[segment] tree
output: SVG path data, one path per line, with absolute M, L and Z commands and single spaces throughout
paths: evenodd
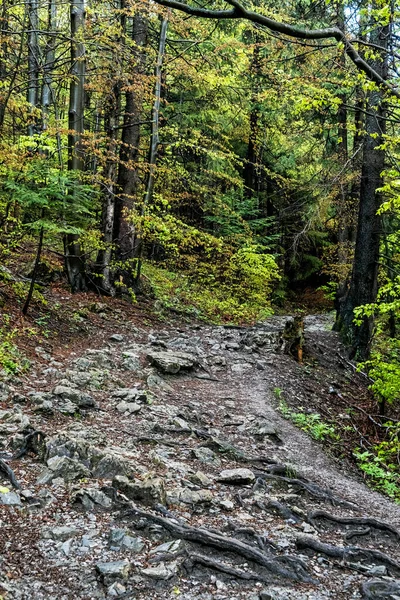
M 372 319 L 365 317 L 361 326 L 356 326 L 353 321 L 354 309 L 361 304 L 375 302 L 377 291 L 378 263 L 380 236 L 380 218 L 377 214 L 381 199 L 379 192 L 382 183 L 381 174 L 384 168 L 385 153 L 380 147 L 385 131 L 385 110 L 383 104 L 384 92 L 389 93 L 400 99 L 400 91 L 387 80 L 389 22 L 392 15 L 382 13 L 381 5 L 377 2 L 368 7 L 371 17 L 372 34 L 368 43 L 374 50 L 378 57 L 367 60 L 356 50 L 356 45 L 364 42 L 355 37 L 351 38 L 340 26 L 317 29 L 304 29 L 274 20 L 260 13 L 246 9 L 238 0 L 226 0 L 232 8 L 225 10 L 215 10 L 190 6 L 177 0 L 155 0 L 161 5 L 176 9 L 190 15 L 208 19 L 245 19 L 263 26 L 276 33 L 301 40 L 325 40 L 333 38 L 338 44 L 342 44 L 345 53 L 359 70 L 367 75 L 374 85 L 370 94 L 366 118 L 366 137 L 363 158 L 359 211 L 355 255 L 351 283 L 345 300 L 341 305 L 341 321 L 352 344 L 352 354 L 364 359 L 368 354 L 372 328 Z

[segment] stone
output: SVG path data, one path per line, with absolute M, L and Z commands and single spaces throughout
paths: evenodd
M 57 541 L 61 541 L 63 542 L 77 536 L 80 532 L 79 528 L 72 526 L 57 526 L 52 528 L 44 528 L 42 531 L 42 537 L 45 539 L 51 539 Z
M 194 474 L 189 475 L 188 479 L 193 483 L 202 487 L 206 487 L 212 484 L 212 481 L 207 475 L 200 471 L 198 471 Z
M 126 587 L 117 581 L 112 584 L 112 585 L 108 587 L 107 593 L 108 597 L 113 598 L 118 597 L 125 594 L 126 592 Z
M 162 378 L 158 375 L 153 373 L 148 376 L 147 380 L 147 384 L 149 388 L 155 390 L 153 389 L 159 390 L 157 389 L 167 392 L 173 392 L 174 388 L 170 385 Z
M 43 484 L 48 483 L 55 478 L 62 477 L 67 482 L 71 482 L 76 480 L 90 477 L 91 473 L 84 465 L 77 460 L 69 458 L 65 456 L 56 456 L 47 460 L 47 469 L 40 475 L 37 481 L 38 484 Z
M 131 351 L 126 351 L 122 353 L 122 362 L 121 364 L 123 369 L 126 370 L 131 371 L 135 373 L 140 373 L 142 369 L 139 356 L 137 352 Z
M 230 469 L 222 471 L 218 476 L 217 481 L 227 484 L 249 484 L 255 481 L 255 475 L 250 469 L 242 468 L 236 469 Z
M 26 429 L 30 424 L 29 418 L 23 414 L 19 407 L 15 407 L 10 410 L 0 410 L 0 436 L 6 436 L 11 435 L 17 433 Z
M 58 406 L 58 410 L 61 414 L 68 415 L 74 415 L 79 413 L 79 409 L 78 409 L 77 405 L 68 400 L 68 401 L 64 402 Z
M 110 583 L 116 579 L 127 579 L 128 577 L 131 566 L 130 562 L 127 560 L 119 560 L 121 561 L 107 562 L 101 562 L 96 564 L 96 570 L 105 583 L 106 584 Z
M 109 336 L 109 340 L 114 343 L 121 343 L 124 341 L 125 337 L 124 335 L 115 333 L 117 334 L 111 334 L 113 335 Z
M 378 565 L 372 567 L 368 569 L 367 574 L 371 576 L 378 576 L 376 577 L 388 575 L 387 574 L 387 567 L 384 565 Z
M 178 498 L 179 502 L 186 504 L 196 504 L 211 503 L 213 499 L 213 496 L 210 490 L 196 490 L 198 491 L 187 489 L 189 488 L 183 488 L 178 494 Z
M 166 565 L 166 564 L 162 562 L 156 566 L 143 569 L 142 568 L 140 572 L 144 575 L 153 579 L 162 580 L 166 581 L 174 577 L 177 573 L 178 567 L 177 562 L 174 561 Z
M 20 497 L 18 493 L 13 491 L 9 491 L 7 492 L 3 492 L 5 493 L 0 492 L 0 505 L 14 506 L 18 506 L 21 505 L 21 501 Z
M 205 447 L 198 447 L 193 450 L 193 455 L 201 462 L 205 464 L 211 464 L 217 466 L 221 466 L 221 461 L 216 455 L 214 451 L 209 448 Z
M 112 501 L 110 497 L 100 490 L 96 488 L 85 488 L 77 491 L 73 494 L 72 499 L 73 502 L 80 503 L 85 509 L 89 511 L 93 511 L 97 507 L 108 509 L 112 507 Z
M 142 407 L 138 404 L 134 402 L 128 402 L 124 400 L 117 404 L 116 408 L 119 412 L 123 413 L 132 414 L 139 413 Z
M 54 388 L 53 393 L 54 395 L 71 402 L 80 408 L 91 408 L 95 406 L 94 399 L 90 396 L 81 392 L 75 388 L 62 385 L 59 385 Z
M 189 370 L 195 367 L 198 363 L 197 358 L 193 355 L 188 353 L 182 352 L 156 351 L 151 351 L 147 353 L 147 357 L 153 365 L 164 373 L 171 374 L 176 374 L 181 370 Z
M 176 556 L 182 552 L 185 546 L 185 542 L 181 539 L 176 539 L 178 540 L 173 540 L 169 542 L 164 543 L 150 550 L 149 555 L 161 554 L 166 554 L 172 557 Z
M 134 537 L 127 535 L 125 535 L 122 540 L 121 547 L 122 549 L 127 550 L 128 550 L 133 553 L 139 553 L 144 549 L 145 545 L 142 539 L 138 537 Z
M 224 499 L 219 501 L 219 506 L 224 509 L 228 511 L 232 511 L 234 509 L 235 505 L 233 501 L 226 499 Z
M 148 400 L 146 391 L 135 388 L 126 388 L 128 389 L 117 390 L 112 393 L 112 397 L 121 399 L 128 403 L 136 402 L 137 403 L 147 403 Z
M 116 476 L 113 480 L 112 485 L 119 491 L 128 497 L 129 499 L 138 501 L 149 506 L 153 506 L 156 504 L 161 504 L 165 505 L 166 501 L 166 497 L 163 479 L 150 477 L 142 481 L 136 480 L 132 482 L 127 477 L 121 476 Z
M 49 416 L 53 415 L 54 413 L 54 406 L 52 401 L 50 400 L 44 400 L 42 403 L 35 406 L 34 411 L 35 413 L 42 414 Z
M 105 479 L 111 479 L 118 475 L 124 475 L 128 473 L 132 469 L 128 461 L 118 457 L 113 454 L 105 454 L 97 464 L 93 468 L 93 476 L 98 478 Z

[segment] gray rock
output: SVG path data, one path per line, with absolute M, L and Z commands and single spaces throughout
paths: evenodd
M 224 510 L 231 511 L 234 509 L 235 505 L 233 501 L 226 499 L 224 499 L 219 501 L 219 504 Z
M 37 404 L 34 409 L 34 412 L 39 414 L 43 414 L 49 416 L 53 415 L 54 413 L 54 406 L 52 401 L 50 400 L 44 400 L 41 404 Z
M 93 471 L 93 476 L 102 479 L 111 479 L 118 475 L 124 475 L 130 472 L 131 468 L 129 461 L 125 460 L 116 456 L 112 454 L 105 454 L 96 465 L 92 467 Z
M 110 369 L 114 367 L 114 361 L 112 360 L 110 351 L 107 349 L 101 349 L 99 350 L 93 349 L 86 351 L 86 356 L 92 363 L 94 365 L 100 368 Z
M 181 539 L 176 539 L 178 540 L 173 540 L 169 542 L 164 543 L 150 550 L 149 554 L 151 555 L 160 554 L 164 554 L 169 555 L 173 558 L 182 552 L 185 546 L 185 542 Z
M 106 584 L 110 583 L 116 579 L 127 579 L 128 577 L 131 566 L 130 562 L 127 560 L 119 560 L 121 561 L 107 562 L 101 562 L 96 564 L 96 570 L 105 583 Z
M 115 333 L 117 334 L 111 334 L 113 335 L 109 336 L 109 340 L 114 343 L 121 343 L 124 341 L 125 337 L 124 335 Z
M 90 372 L 85 371 L 73 370 L 69 370 L 67 373 L 68 380 L 75 385 L 81 388 L 85 387 L 89 385 L 92 377 Z
M 378 565 L 372 567 L 368 569 L 367 574 L 371 576 L 383 576 L 387 575 L 387 567 L 384 565 Z
M 0 505 L 14 506 L 18 506 L 21 505 L 21 501 L 20 497 L 18 493 L 13 491 L 8 491 L 10 492 L 5 492 L 1 493 L 0 491 Z
M 22 431 L 28 427 L 30 423 L 29 418 L 24 414 L 22 412 L 19 407 L 14 407 L 9 410 L 0 410 L 0 435 L 7 436 L 17 433 L 20 431 Z
M 247 484 L 251 483 L 255 481 L 255 475 L 250 469 L 242 468 L 236 469 L 230 469 L 222 471 L 219 475 L 217 479 L 219 482 L 227 484 Z
M 63 400 L 69 401 L 71 402 L 80 408 L 91 408 L 95 406 L 95 403 L 92 397 L 88 395 L 81 392 L 75 388 L 59 385 L 54 388 L 53 393 L 54 395 L 59 397 Z
M 129 550 L 130 552 L 137 553 L 141 552 L 145 546 L 142 538 L 137 537 L 133 537 L 127 534 L 126 530 L 118 528 L 111 528 L 109 535 L 109 544 L 112 550 Z
M 198 363 L 198 359 L 193 355 L 188 353 L 182 352 L 156 351 L 151 351 L 147 353 L 147 357 L 154 366 L 165 373 L 172 374 L 176 374 L 181 370 L 188 370 L 194 368 Z
M 146 391 L 140 390 L 136 388 L 126 388 L 128 389 L 117 390 L 112 393 L 112 397 L 121 399 L 128 403 L 134 402 L 139 403 L 147 403 L 148 400 Z
M 58 405 L 58 410 L 61 414 L 68 415 L 75 415 L 79 413 L 79 409 L 76 404 L 68 400 L 67 401 L 62 403 Z
M 196 505 L 206 503 L 211 503 L 213 499 L 213 496 L 210 490 L 191 490 L 187 488 L 183 488 L 175 493 L 168 494 L 168 498 L 169 504 L 175 504 L 176 500 L 181 503 L 185 504 L 189 504 Z
M 124 400 L 117 404 L 116 409 L 120 412 L 122 413 L 133 414 L 140 412 L 142 406 L 134 402 L 128 402 Z
M 122 369 L 130 371 L 139 374 L 142 370 L 139 357 L 136 352 L 128 351 L 122 352 Z
M 217 456 L 214 451 L 209 448 L 205 447 L 198 447 L 193 450 L 193 455 L 201 462 L 205 464 L 211 464 L 217 466 L 221 466 L 221 460 Z
M 73 494 L 72 498 L 73 502 L 80 503 L 85 509 L 89 511 L 93 511 L 97 507 L 107 509 L 111 508 L 112 504 L 112 500 L 105 493 L 100 490 L 96 488 L 85 488 L 77 491 Z
M 70 482 L 80 479 L 90 477 L 90 471 L 81 463 L 77 460 L 69 458 L 65 456 L 56 456 L 47 460 L 47 469 L 40 475 L 37 481 L 38 484 L 43 484 L 48 483 L 55 478 L 62 477 L 65 481 Z
M 206 487 L 212 484 L 212 481 L 207 475 L 200 471 L 197 471 L 195 474 L 189 475 L 188 479 L 193 483 L 202 487 Z
M 112 485 L 119 491 L 128 497 L 129 499 L 138 501 L 149 506 L 153 506 L 156 504 L 161 504 L 165 505 L 166 501 L 166 497 L 164 483 L 162 479 L 149 477 L 143 481 L 136 480 L 132 482 L 126 477 L 122 476 L 118 476 L 113 479 Z
M 63 542 L 77 536 L 80 532 L 79 528 L 72 526 L 57 526 L 52 528 L 44 528 L 42 531 L 42 537 L 45 539 L 51 539 L 57 541 L 61 541 Z
M 108 597 L 113 598 L 118 597 L 124 595 L 126 591 L 126 587 L 117 581 L 112 584 L 112 585 L 108 587 L 107 593 Z
M 125 529 L 117 528 L 111 528 L 109 534 L 109 544 L 112 546 L 120 546 L 122 543 L 122 541 L 126 534 L 126 530 Z
M 147 380 L 147 384 L 150 389 L 157 389 L 162 390 L 166 392 L 173 392 L 174 388 L 170 385 L 162 378 L 158 375 L 153 373 L 148 376 Z
M 142 568 L 140 572 L 144 575 L 153 579 L 162 580 L 166 581 L 170 579 L 176 575 L 178 570 L 178 563 L 174 561 L 168 564 L 162 563 L 156 566 L 143 569 Z
M 126 534 L 122 540 L 121 548 L 129 551 L 135 553 L 139 553 L 144 549 L 145 545 L 142 539 L 138 537 L 134 537 L 127 535 Z

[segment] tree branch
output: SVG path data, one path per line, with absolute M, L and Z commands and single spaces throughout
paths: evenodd
M 357 68 L 359 70 L 365 73 L 373 82 L 386 88 L 393 95 L 400 98 L 400 91 L 394 86 L 388 82 L 370 65 L 361 56 L 357 51 L 353 44 L 360 41 L 356 38 L 347 38 L 344 32 L 339 27 L 330 27 L 322 29 L 303 29 L 284 23 L 280 22 L 258 13 L 247 9 L 236 0 L 225 0 L 233 7 L 228 10 L 215 10 L 190 6 L 178 0 L 155 0 L 158 4 L 181 11 L 191 16 L 195 16 L 210 19 L 246 19 L 252 22 L 266 27 L 272 31 L 280 33 L 292 38 L 317 40 L 333 38 L 339 43 L 343 43 L 345 52 Z

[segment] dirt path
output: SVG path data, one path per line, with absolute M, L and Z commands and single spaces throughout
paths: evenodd
M 178 598 L 182 600 L 293 599 L 400 598 L 400 536 L 393 527 L 400 527 L 400 507 L 367 488 L 347 464 L 330 458 L 321 446 L 282 417 L 277 407 L 279 400 L 313 413 L 318 405 L 323 416 L 335 397 L 340 404 L 363 388 L 341 357 L 343 352 L 325 317 L 309 317 L 306 322 L 306 361 L 302 365 L 280 351 L 280 335 L 287 317 L 275 317 L 266 324 L 252 329 L 186 326 L 151 330 L 126 326 L 107 339 L 93 339 L 90 349 L 61 361 L 42 353 L 40 364 L 26 378 L 3 390 L 0 417 L 1 456 L 14 472 L 21 488 L 14 491 L 7 476 L 0 478 L 0 502 L 9 505 L 0 507 L 0 594 L 7 599 L 39 599 Z

